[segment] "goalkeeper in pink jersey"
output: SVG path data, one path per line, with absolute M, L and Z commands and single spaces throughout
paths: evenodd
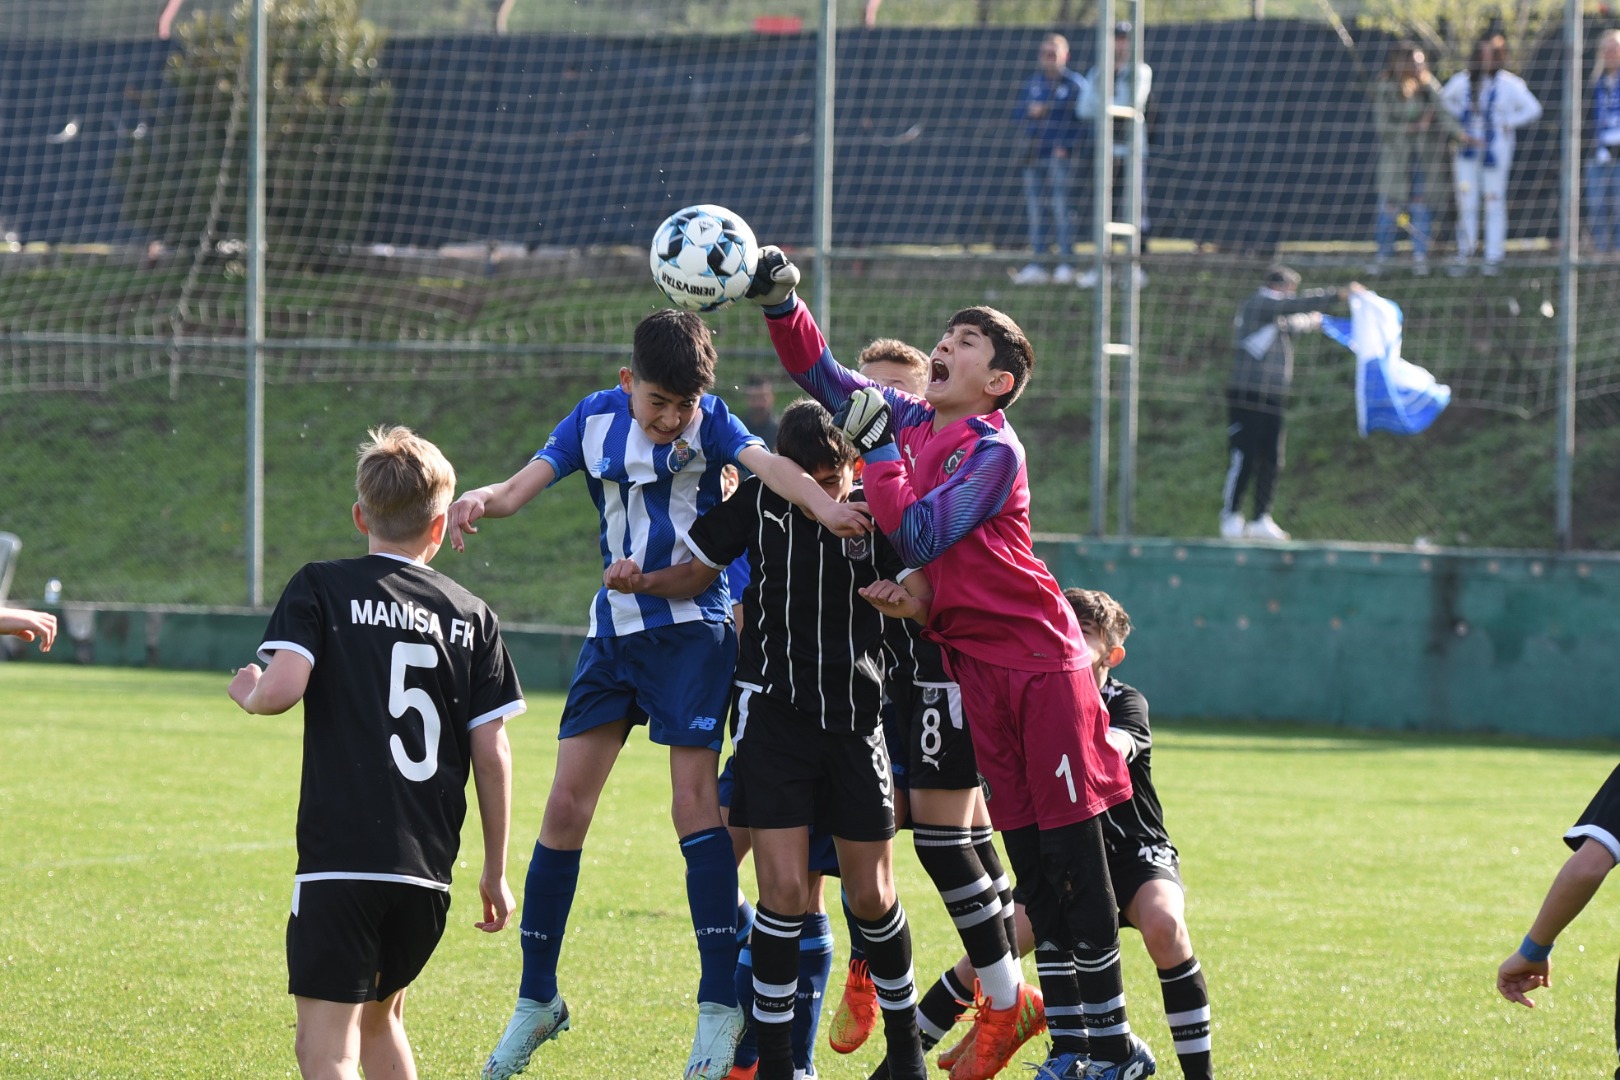
M 926 637 L 942 645 L 951 677 L 959 684 L 991 815 L 1027 903 L 1038 946 L 1064 959 L 1038 967 L 1053 1044 L 1036 1080 L 1138 1080 L 1156 1071 L 1151 1052 L 1129 1032 L 1119 960 L 1117 907 L 1108 875 L 1100 814 L 1132 796 L 1126 761 L 1106 740 L 1107 714 L 1088 668 L 1090 657 L 1071 607 L 1051 573 L 1032 551 L 1025 452 L 1003 413 L 1027 384 L 1035 357 L 1019 326 L 1001 312 L 980 306 L 956 312 L 930 357 L 930 378 L 924 399 L 878 385 L 835 362 L 811 315 L 793 292 L 800 274 L 777 248 L 765 248 L 750 296 L 763 307 L 779 360 L 797 383 L 836 414 L 863 457 L 866 497 L 877 522 L 907 565 L 922 567 L 930 596 L 884 581 L 861 592 L 886 614 L 924 622 Z M 952 1080 L 982 1080 L 1003 1068 L 1021 1040 L 1018 1012 L 985 1005 L 951 1064 Z M 1081 1017 L 1090 1040 L 1064 1034 L 1058 1016 Z

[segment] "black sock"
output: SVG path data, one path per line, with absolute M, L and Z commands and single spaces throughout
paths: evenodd
M 759 905 L 756 910 L 750 950 L 753 958 L 753 1018 L 756 1024 L 759 1071 L 757 1080 L 791 1080 L 793 1072 L 792 1047 L 792 1025 L 798 981 L 799 941 L 805 915 L 782 915 Z
M 926 1049 L 943 1042 L 958 1019 L 973 1002 L 972 990 L 962 986 L 953 969 L 947 969 L 940 978 L 924 995 L 917 1009 L 919 1030 Z
M 883 1018 L 888 1060 L 894 1080 L 922 1080 L 926 1073 L 915 1014 L 917 1001 L 913 974 L 911 940 L 905 912 L 897 899 L 894 906 L 876 920 L 856 920 L 865 942 L 868 966 Z
M 1124 1060 L 1131 1053 L 1130 1028 L 1126 1017 L 1123 980 L 1117 941 L 1112 947 L 1099 948 L 1083 945 L 1075 950 L 1075 963 L 1091 1056 L 1097 1060 L 1117 1063 Z
M 1206 981 L 1199 962 L 1195 956 L 1170 969 L 1159 969 L 1158 973 L 1174 1047 L 1186 1080 L 1211 1080 L 1213 1073 L 1211 1057 L 1211 1015 Z
M 914 822 L 914 843 L 919 860 L 943 899 L 972 964 L 977 969 L 991 968 L 1009 955 L 1001 914 L 1001 904 L 994 881 L 981 864 L 968 827 L 934 825 Z
M 1049 941 L 1038 941 L 1034 950 L 1038 979 L 1045 1004 L 1045 1013 L 1054 1053 L 1088 1053 L 1089 1045 L 1072 950 Z
M 974 826 L 972 832 L 972 843 L 982 866 L 993 882 L 1002 905 L 1002 915 L 1004 935 L 1014 958 L 1020 955 L 1016 928 L 1015 907 L 1011 881 L 1003 865 L 993 839 L 993 830 L 987 826 Z

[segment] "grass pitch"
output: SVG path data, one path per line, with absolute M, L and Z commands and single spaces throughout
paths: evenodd
M 1620 903 L 1603 892 L 1562 937 L 1553 958 L 1555 984 L 1532 1013 L 1507 1005 L 1492 990 L 1495 966 L 1521 937 L 1566 850 L 1558 839 L 1614 764 L 1613 747 L 1536 747 L 1497 741 L 1364 736 L 1316 729 L 1171 723 L 1162 724 L 1154 768 L 1190 890 L 1190 927 L 1212 989 L 1217 1070 L 1225 1078 L 1604 1076 L 1613 1068 L 1612 1017 Z M 0 1077 L 267 1077 L 296 1075 L 281 942 L 291 887 L 300 716 L 249 717 L 225 697 L 226 676 L 17 664 L 0 667 Z M 535 1076 L 668 1080 L 679 1075 L 690 1039 L 696 966 L 667 805 L 667 761 L 643 740 L 633 738 L 603 800 L 587 851 L 561 974 L 576 1026 L 537 1058 Z M 472 1077 L 506 1019 L 520 964 L 515 930 L 490 937 L 475 932 L 477 865 L 459 868 L 449 930 L 411 996 L 406 1017 L 423 1077 Z M 512 728 L 516 775 L 511 875 L 519 895 L 551 772 L 559 697 L 539 694 Z M 924 981 L 956 955 L 949 926 L 908 850 L 897 857 Z M 1177 1077 L 1152 969 L 1132 932 L 1123 942 L 1133 1024 L 1160 1056 L 1162 1076 Z M 843 1059 L 821 1046 L 817 1065 L 824 1080 L 864 1079 L 877 1057 L 875 1045 Z M 476 814 L 462 850 L 477 859 Z M 1151 672 L 1134 673 L 1151 696 Z

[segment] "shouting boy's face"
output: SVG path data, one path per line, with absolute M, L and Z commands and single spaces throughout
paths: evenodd
M 1012 373 L 991 368 L 995 347 L 984 331 L 969 323 L 960 323 L 949 328 L 931 353 L 929 379 L 925 396 L 936 412 L 952 419 L 991 411 L 995 400 L 1012 388 Z M 993 404 L 984 408 L 987 398 Z
M 621 388 L 631 396 L 632 417 L 654 445 L 669 445 L 691 424 L 698 411 L 701 395 L 679 396 L 656 384 L 635 378 L 629 368 L 620 368 Z

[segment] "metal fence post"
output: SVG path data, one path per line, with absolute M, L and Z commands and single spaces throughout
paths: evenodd
M 836 0 L 822 0 L 820 33 L 818 41 L 817 99 L 815 146 L 815 186 L 812 224 L 816 254 L 816 272 L 814 290 L 814 312 L 825 336 L 829 335 L 832 316 L 830 309 L 832 225 L 832 193 L 834 169 L 834 128 L 836 37 Z
M 1582 85 L 1581 67 L 1584 48 L 1583 14 L 1580 0 L 1565 0 L 1564 116 L 1562 138 L 1560 289 L 1562 298 L 1559 333 L 1559 403 L 1556 464 L 1556 542 L 1559 550 L 1566 551 L 1572 547 L 1572 475 L 1575 444 L 1575 403 L 1578 327 L 1579 254 Z
M 265 0 L 253 0 L 249 47 L 250 113 L 247 153 L 247 225 L 244 341 L 246 388 L 246 519 L 245 536 L 247 605 L 263 606 L 264 513 L 264 374 L 260 357 L 264 334 L 265 193 L 263 148 L 266 126 L 267 17 Z

